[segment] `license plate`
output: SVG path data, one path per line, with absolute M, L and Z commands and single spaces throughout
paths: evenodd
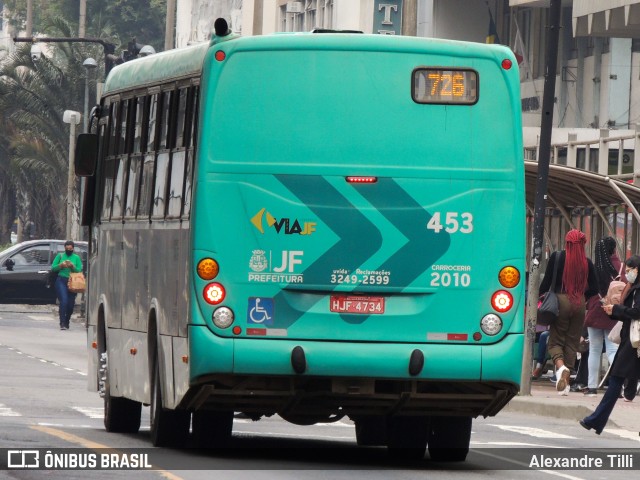
M 385 304 L 384 297 L 372 297 L 350 296 L 339 296 L 335 295 L 330 297 L 330 311 L 338 313 L 363 314 L 383 314 L 385 310 Z

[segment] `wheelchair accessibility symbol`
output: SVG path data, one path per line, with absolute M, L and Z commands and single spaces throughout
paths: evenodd
M 273 325 L 274 305 L 272 298 L 254 297 L 250 297 L 248 303 L 248 313 L 247 322 L 250 324 L 269 325 Z

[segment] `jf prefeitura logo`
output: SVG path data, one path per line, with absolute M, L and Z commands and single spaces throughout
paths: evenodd
M 265 234 L 265 227 L 274 229 L 277 234 L 292 235 L 311 235 L 314 231 L 315 233 L 317 222 L 302 221 L 285 217 L 277 218 L 268 212 L 265 207 L 263 208 L 251 218 L 251 222 L 260 233 Z
M 117 470 L 144 470 L 153 469 L 149 453 L 143 453 L 139 451 L 116 451 L 110 450 L 102 452 L 91 449 L 4 449 L 5 454 L 0 457 L 6 459 L 6 465 L 0 464 L 0 469 L 17 470 Z

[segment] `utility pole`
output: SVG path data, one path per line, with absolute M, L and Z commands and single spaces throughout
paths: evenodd
M 535 336 L 537 305 L 539 293 L 540 261 L 543 252 L 545 209 L 546 205 L 553 119 L 559 38 L 559 34 L 561 23 L 561 0 L 551 0 L 550 6 L 549 25 L 547 33 L 547 44 L 545 77 L 543 99 L 538 167 L 537 188 L 535 200 L 532 250 L 529 271 L 528 294 L 525 337 L 521 382 L 521 395 L 531 395 L 531 372 L 533 357 L 533 347 Z
M 417 36 L 417 0 L 404 0 L 402 8 L 402 19 L 401 34 L 404 36 Z
M 85 36 L 86 16 L 86 0 L 80 0 L 79 24 L 78 36 L 80 37 L 84 37 Z
M 176 15 L 176 0 L 167 0 L 166 28 L 164 50 L 170 50 L 174 48 L 175 31 Z
M 27 0 L 27 8 L 26 29 L 26 35 L 28 36 L 32 36 L 33 28 L 33 0 Z
M 253 16 L 252 35 L 262 35 L 262 27 L 264 11 L 263 8 L 263 0 L 254 0 L 253 11 Z

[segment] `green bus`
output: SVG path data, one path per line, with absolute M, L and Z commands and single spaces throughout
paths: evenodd
M 141 405 L 151 405 L 151 438 L 155 445 L 225 446 L 231 437 L 235 411 L 256 419 L 277 414 L 293 424 L 308 425 L 348 418 L 354 422 L 358 444 L 386 446 L 390 452 L 423 456 L 428 446 L 431 459 L 464 461 L 469 448 L 472 418 L 496 415 L 519 390 L 524 338 L 525 188 L 518 70 L 511 50 L 501 46 L 430 39 L 326 31 L 249 37 L 226 35 L 223 27 L 210 42 L 130 61 L 112 69 L 92 121 L 92 133 L 79 136 L 76 169 L 85 178 L 83 222 L 91 227 L 87 302 L 90 388 L 104 396 L 106 430 L 134 432 L 140 428 Z

